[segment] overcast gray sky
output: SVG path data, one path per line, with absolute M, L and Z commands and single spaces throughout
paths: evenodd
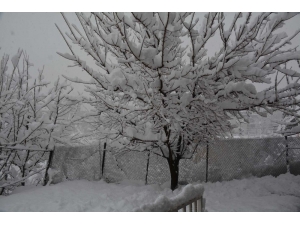
M 5 53 L 10 55 L 11 57 L 16 54 L 19 48 L 23 49 L 29 56 L 31 61 L 34 65 L 30 71 L 33 76 L 37 75 L 37 68 L 41 69 L 44 65 L 44 72 L 45 78 L 49 81 L 54 81 L 62 74 L 72 76 L 76 74 L 78 76 L 86 76 L 79 68 L 69 67 L 67 66 L 72 64 L 60 56 L 55 52 L 60 52 L 64 53 L 69 51 L 63 39 L 55 26 L 55 22 L 61 27 L 62 31 L 67 31 L 67 28 L 63 19 L 60 13 L 0 13 L 0 53 L 1 57 Z M 74 13 L 66 13 L 66 14 L 72 23 L 77 23 L 76 17 Z M 80 85 L 76 85 L 76 89 L 81 91 L 84 89 Z
M 16 53 L 19 48 L 25 50 L 34 66 L 31 70 L 33 75 L 37 75 L 37 69 L 45 66 L 44 73 L 46 79 L 52 81 L 62 74 L 69 76 L 77 76 L 83 79 L 86 78 L 90 79 L 82 70 L 77 67 L 67 67 L 72 63 L 59 56 L 56 52 L 60 52 L 64 53 L 69 51 L 63 39 L 56 28 L 54 23 L 57 23 L 63 32 L 69 31 L 60 13 L 26 13 L 0 13 L 0 56 L 6 53 L 12 56 Z M 287 23 L 284 29 L 288 34 L 291 34 L 300 28 L 300 14 Z M 221 44 L 217 39 L 214 39 L 207 44 L 207 47 L 211 53 L 216 51 Z M 66 13 L 69 20 L 72 23 L 79 24 L 74 13 Z M 226 13 L 228 22 L 232 20 L 234 13 Z M 293 45 L 300 44 L 300 34 L 298 37 L 293 40 Z M 83 87 L 79 85 L 74 85 L 77 91 L 83 91 Z M 205 13 L 196 13 L 201 19 Z

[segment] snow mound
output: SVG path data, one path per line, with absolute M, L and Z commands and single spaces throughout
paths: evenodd
M 235 180 L 224 182 L 208 183 L 204 185 L 205 189 L 204 196 L 206 200 L 206 210 L 211 211 L 223 212 L 238 211 L 266 212 L 271 211 L 271 212 L 282 211 L 300 211 L 300 176 L 295 176 L 291 174 L 283 174 L 277 177 L 267 176 L 260 178 L 254 178 L 239 180 Z
M 169 197 L 175 196 L 180 191 L 178 190 L 173 192 L 168 188 L 164 188 L 158 185 L 142 185 L 142 183 L 138 181 L 133 181 L 125 180 L 117 184 L 107 183 L 101 180 L 99 181 L 75 180 L 77 181 L 68 181 L 53 185 L 43 187 L 29 186 L 17 188 L 11 196 L 0 196 L 0 211 L 13 212 L 21 211 L 22 212 L 37 212 L 41 211 L 52 212 L 83 211 L 95 212 L 116 211 L 132 211 L 144 204 L 154 202 L 159 195 L 163 195 Z
M 165 212 L 177 207 L 185 203 L 190 200 L 197 198 L 199 198 L 203 195 L 204 189 L 204 187 L 200 184 L 196 185 L 188 184 L 182 190 L 179 194 L 174 197 L 170 199 L 165 196 L 161 195 L 156 199 L 154 203 L 147 204 L 143 205 L 139 208 L 138 208 L 133 211 L 157 212 Z

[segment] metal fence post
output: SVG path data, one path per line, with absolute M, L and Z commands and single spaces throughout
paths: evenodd
M 1 196 L 4 192 L 4 188 L 1 188 L 0 190 L 0 194 Z M 0 155 L 2 152 L 2 147 L 0 147 Z M 2 168 L 5 167 L 5 162 L 3 166 Z
M 101 141 L 99 141 L 98 151 L 99 153 L 99 179 L 103 178 L 102 177 L 102 160 L 101 145 Z
M 105 161 L 106 149 L 106 142 L 104 142 L 103 156 L 102 161 L 102 179 L 103 177 L 105 165 Z
M 54 148 L 49 152 L 49 156 L 46 167 L 44 178 L 43 186 L 46 186 L 49 180 L 49 177 L 48 172 L 49 168 L 51 168 L 54 155 L 55 147 L 54 145 Z
M 288 145 L 288 141 L 287 136 L 285 136 L 286 146 L 286 161 L 287 173 L 290 173 L 289 160 L 289 153 L 288 149 L 289 149 Z
M 206 157 L 206 177 L 205 181 L 207 184 L 208 180 L 208 161 L 209 147 L 209 142 L 207 141 Z
M 148 177 L 148 172 L 150 157 L 150 149 L 149 151 L 147 161 L 146 170 L 145 181 L 145 185 L 147 185 L 148 179 L 147 181 Z

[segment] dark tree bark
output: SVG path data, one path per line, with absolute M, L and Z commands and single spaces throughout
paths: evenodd
M 169 155 L 167 158 L 168 163 L 171 177 L 171 188 L 173 192 L 177 187 L 178 189 L 179 175 L 179 162 L 184 152 L 183 147 L 183 140 L 181 135 L 180 134 L 177 141 L 176 152 L 174 155 L 171 149 L 171 144 L 169 143 L 167 144 L 169 151 Z M 169 132 L 166 132 L 166 134 L 169 134 Z
M 22 167 L 22 177 L 23 179 L 26 175 L 26 163 L 29 157 L 30 151 L 28 150 L 27 149 L 25 161 Z M 21 182 L 21 185 L 24 186 L 25 186 L 25 181 Z
M 179 175 L 179 160 L 181 159 L 177 158 L 176 158 L 173 160 L 169 158 L 167 159 L 170 171 L 171 179 L 171 187 L 172 191 L 176 189 L 178 187 Z
M 55 149 L 54 147 L 53 151 L 50 151 L 49 156 L 49 157 L 46 168 L 44 179 L 43 186 L 46 186 L 49 180 L 49 178 L 48 171 L 52 163 L 54 154 L 54 149 Z

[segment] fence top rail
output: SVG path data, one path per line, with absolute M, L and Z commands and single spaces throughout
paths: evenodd
M 2 152 L 3 151 L 21 151 L 25 150 L 34 151 L 41 151 L 48 152 L 53 151 L 53 149 L 49 149 L 35 148 L 21 147 L 15 146 L 17 147 L 11 146 L 0 146 Z
M 231 138 L 216 138 L 213 140 L 255 140 L 270 139 L 284 139 L 285 136 L 271 136 L 269 137 L 247 137 Z M 296 136 L 295 138 L 297 138 Z M 204 141 L 203 143 L 205 143 Z

